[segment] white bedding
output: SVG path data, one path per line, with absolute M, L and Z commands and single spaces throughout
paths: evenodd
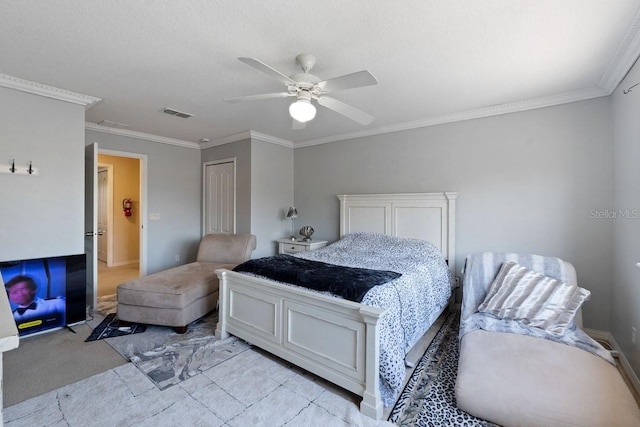
M 394 271 L 403 274 L 399 278 L 383 285 L 376 286 L 367 292 L 361 303 L 386 309 L 380 323 L 380 387 L 384 406 L 392 406 L 401 390 L 405 374 L 404 358 L 408 351 L 434 322 L 447 304 L 451 294 L 452 280 L 446 262 L 437 248 L 430 243 L 423 240 L 396 237 L 374 233 L 353 233 L 345 236 L 339 241 L 318 250 L 296 254 L 297 257 L 345 266 Z

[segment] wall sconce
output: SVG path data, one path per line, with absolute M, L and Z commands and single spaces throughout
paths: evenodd
M 292 229 L 292 236 L 291 234 L 290 238 L 293 242 L 297 240 L 295 235 L 294 226 L 294 220 L 298 217 L 298 213 L 296 208 L 292 206 L 291 207 L 290 206 L 286 215 L 287 218 L 291 219 Z

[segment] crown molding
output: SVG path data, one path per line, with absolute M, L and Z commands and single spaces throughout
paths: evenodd
M 290 148 L 294 148 L 295 145 L 293 141 L 288 140 L 253 131 L 250 131 L 252 139 L 275 144 Z
M 209 142 L 203 143 L 199 145 L 203 149 L 209 148 L 226 144 L 247 139 L 251 139 L 251 131 L 244 131 L 239 133 L 220 138 L 215 139 Z
M 135 131 L 104 126 L 89 122 L 85 122 L 85 129 L 105 133 L 128 137 L 138 139 L 154 142 L 177 146 L 196 149 L 200 149 L 201 148 L 200 144 L 188 141 L 169 138 Z
M 201 144 L 177 140 L 131 131 L 113 128 L 87 123 L 87 129 L 187 147 L 204 149 L 246 139 L 257 140 L 292 148 L 301 148 L 335 142 L 415 129 L 460 121 L 489 117 L 553 106 L 607 96 L 612 94 L 640 56 L 640 9 L 638 9 L 631 25 L 596 87 L 547 97 L 543 97 L 503 104 L 432 116 L 418 120 L 325 137 L 295 142 L 249 130 Z M 83 105 L 88 109 L 101 99 L 95 98 L 0 74 L 0 86 L 2 86 Z
M 255 131 L 248 130 L 239 133 L 216 139 L 207 143 L 200 144 L 200 148 L 204 149 L 222 145 L 234 142 L 248 139 L 261 141 L 283 146 L 289 148 L 294 148 L 294 142 Z
M 634 17 L 633 22 L 596 87 L 557 95 L 474 109 L 458 112 L 438 115 L 415 121 L 326 137 L 297 142 L 293 145 L 298 148 L 357 138 L 366 137 L 448 123 L 524 111 L 607 96 L 612 94 L 633 66 L 640 56 L 640 9 L 638 9 Z
M 94 97 L 58 88 L 35 82 L 22 79 L 4 74 L 0 74 L 0 87 L 4 87 L 28 93 L 37 95 L 84 106 L 87 110 L 97 103 L 101 101 L 101 98 Z
M 243 140 L 256 140 L 283 146 L 289 148 L 300 148 L 353 139 L 409 130 L 454 122 L 490 117 L 586 100 L 610 95 L 611 92 L 599 87 L 551 96 L 485 107 L 458 112 L 438 115 L 419 120 L 325 137 L 296 142 L 250 130 L 231 135 L 200 144 L 187 141 L 168 138 L 145 133 L 99 125 L 94 123 L 86 122 L 85 129 L 155 142 L 197 149 L 205 149 Z
M 297 142 L 294 144 L 295 148 L 299 148 L 358 138 L 408 130 L 460 121 L 483 118 L 541 108 L 606 96 L 610 94 L 601 88 L 595 87 L 589 89 L 551 96 L 473 109 L 464 111 L 432 116 L 424 119 L 375 128 L 354 132 Z
M 603 90 L 610 94 L 614 91 L 630 70 L 640 56 L 640 9 L 638 9 L 631 25 L 613 57 L 608 67 L 601 78 L 598 84 Z

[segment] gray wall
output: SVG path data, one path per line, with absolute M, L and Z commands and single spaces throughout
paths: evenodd
M 252 174 L 251 141 L 250 139 L 243 140 L 209 148 L 202 150 L 201 155 L 202 163 L 213 161 L 235 158 L 236 162 L 236 174 L 235 178 L 236 192 L 236 233 L 251 233 L 251 214 L 252 210 L 251 199 L 251 172 Z
M 253 258 L 276 254 L 275 240 L 288 236 L 290 232 L 290 221 L 286 219 L 284 210 L 293 203 L 293 149 L 258 140 L 246 139 L 202 150 L 202 163 L 231 158 L 236 158 L 236 232 L 241 233 L 251 233 L 256 235 L 258 248 L 252 253 Z
M 84 253 L 84 106 L 0 87 L 0 163 L 9 163 L 14 158 L 22 167 L 30 160 L 39 171 L 39 176 L 0 174 L 0 255 L 0 261 L 17 260 Z
M 98 142 L 98 148 L 146 155 L 148 164 L 147 179 L 147 213 L 160 213 L 160 220 L 143 219 L 143 225 L 147 227 L 147 274 L 195 260 L 198 245 L 201 235 L 201 213 L 202 175 L 199 149 L 188 148 L 117 135 L 86 130 L 86 144 Z M 175 255 L 180 255 L 180 262 L 175 261 Z
M 640 81 L 640 65 L 636 64 L 617 89 L 612 97 L 613 110 L 614 148 L 613 164 L 614 168 L 614 201 L 611 214 L 602 220 L 613 224 L 614 234 L 612 307 L 611 314 L 611 332 L 636 373 L 640 375 L 640 347 L 631 342 L 631 328 L 636 327 L 637 342 L 640 342 L 640 269 L 634 265 L 640 261 L 640 195 L 637 191 L 640 187 L 640 169 L 638 165 L 640 158 L 640 87 L 625 95 L 621 92 Z
M 295 149 L 295 200 L 302 222 L 314 227 L 318 239 L 336 240 L 339 234 L 338 201 L 335 195 L 345 193 L 375 193 L 457 191 L 457 265 L 459 270 L 467 253 L 479 251 L 506 251 L 559 256 L 575 265 L 581 286 L 592 290 L 592 299 L 584 306 L 585 326 L 608 331 L 610 326 L 612 226 L 609 222 L 592 219 L 590 212 L 612 206 L 612 134 L 609 97 L 588 101 L 482 119 L 472 120 L 303 148 Z
M 276 240 L 289 236 L 291 232 L 291 221 L 285 217 L 289 206 L 293 204 L 294 185 L 293 176 L 293 148 L 289 148 L 262 141 L 252 141 L 252 202 L 253 212 L 251 224 L 252 233 L 256 235 L 258 243 L 253 257 L 269 256 L 276 253 Z

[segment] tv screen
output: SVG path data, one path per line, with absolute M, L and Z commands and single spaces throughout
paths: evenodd
M 16 324 L 20 335 L 26 335 L 72 324 L 86 320 L 86 259 L 84 254 L 5 262 L 0 262 L 0 270 Z

